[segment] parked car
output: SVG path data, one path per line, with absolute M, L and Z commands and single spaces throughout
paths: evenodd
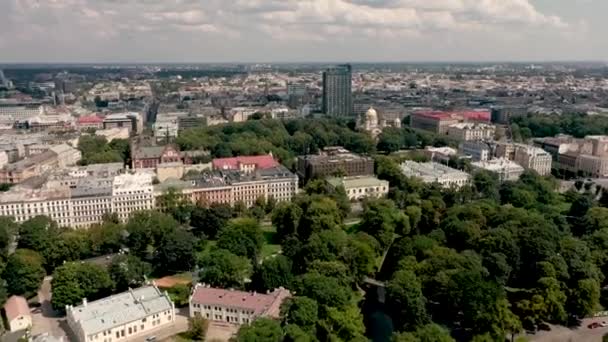
M 598 322 L 592 322 L 594 323 L 590 323 L 588 326 L 589 329 L 593 329 L 601 327 L 600 323 Z

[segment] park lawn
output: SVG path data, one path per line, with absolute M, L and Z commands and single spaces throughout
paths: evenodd
M 281 250 L 281 246 L 277 244 L 264 244 L 261 251 L 260 255 L 261 259 L 262 260 L 280 252 Z

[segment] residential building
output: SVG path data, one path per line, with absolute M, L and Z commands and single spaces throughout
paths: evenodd
M 96 115 L 91 115 L 87 116 L 83 116 L 78 118 L 76 122 L 76 125 L 77 129 L 81 130 L 94 129 L 102 129 L 103 125 L 104 119 Z
M 460 151 L 463 155 L 468 156 L 474 161 L 484 161 L 488 160 L 492 158 L 492 147 L 488 143 L 481 141 L 466 141 L 460 145 Z
M 145 335 L 162 328 L 171 326 L 175 320 L 175 311 L 174 304 L 166 292 L 161 292 L 155 285 L 149 285 L 97 300 L 89 303 L 85 298 L 80 306 L 66 306 L 66 320 L 78 342 L 93 342 L 128 341 L 141 339 Z
M 185 130 L 202 127 L 206 126 L 205 125 L 205 118 L 203 115 L 190 114 L 186 115 L 177 117 L 178 133 L 183 132 Z
M 108 142 L 110 142 L 117 139 L 129 139 L 130 135 L 129 133 L 129 129 L 125 127 L 121 128 L 100 129 L 96 130 L 95 133 L 96 136 L 101 136 L 105 137 Z
M 110 114 L 106 116 L 103 120 L 103 129 L 117 128 L 121 128 L 125 127 L 129 129 L 129 134 L 135 134 L 140 133 L 143 129 L 143 123 L 141 115 L 139 113 L 131 112 L 126 113 L 120 113 Z
M 511 181 L 517 181 L 524 171 L 524 168 L 516 163 L 507 159 L 500 158 L 496 159 L 476 162 L 471 163 L 471 166 L 475 169 L 481 169 L 489 171 L 497 174 L 500 182 Z
M 410 125 L 412 128 L 430 131 L 437 134 L 447 134 L 449 126 L 464 122 L 490 123 L 490 112 L 485 110 L 453 111 L 449 112 L 441 111 L 426 111 L 417 111 L 411 114 L 410 119 Z
M 287 298 L 291 297 L 291 293 L 282 287 L 266 294 L 239 291 L 228 289 L 213 288 L 208 285 L 202 284 L 197 284 L 193 290 L 189 302 L 190 317 L 201 317 L 213 321 L 228 323 L 236 325 L 248 324 L 261 317 L 265 317 L 276 319 L 280 318 L 280 308 L 282 304 Z
M 323 112 L 327 115 L 335 117 L 349 117 L 353 115 L 352 86 L 352 65 L 346 64 L 327 69 L 323 74 L 323 102 L 322 106 Z
M 497 106 L 492 108 L 491 117 L 491 122 L 499 124 L 509 124 L 511 119 L 515 117 L 519 117 L 527 115 L 527 107 L 523 106 Z
M 32 318 L 29 307 L 27 301 L 24 297 L 18 296 L 12 296 L 5 302 L 4 308 L 7 320 L 8 326 L 10 332 L 14 332 L 31 328 L 32 324 Z
M 299 108 L 308 102 L 308 96 L 307 91 L 306 84 L 300 83 L 288 83 L 287 86 L 287 102 L 289 107 L 293 109 Z
M 140 146 L 132 143 L 131 152 L 132 164 L 134 169 L 154 169 L 158 164 L 165 163 L 172 163 L 181 161 L 182 157 L 180 152 L 177 147 L 172 145 L 158 146 Z
M 82 159 L 82 154 L 79 150 L 70 146 L 66 144 L 56 145 L 50 146 L 49 150 L 53 152 L 57 155 L 58 163 L 59 167 L 62 168 L 75 165 Z
M 229 158 L 217 158 L 212 160 L 212 166 L 214 170 L 237 170 L 249 173 L 259 169 L 267 169 L 277 167 L 279 164 L 270 153 L 269 155 L 251 156 L 241 156 Z
M 326 181 L 335 188 L 341 186 L 345 189 L 346 194 L 351 201 L 364 199 L 365 198 L 378 198 L 386 196 L 389 190 L 389 181 L 381 180 L 373 176 L 357 176 L 353 177 L 329 178 Z
M 466 122 L 464 123 L 460 123 L 449 126 L 447 132 L 448 136 L 456 140 L 461 141 L 465 141 L 494 140 L 495 135 L 496 131 L 496 127 L 492 125 L 480 123 L 472 123 Z
M 28 178 L 41 175 L 46 172 L 59 167 L 58 155 L 54 152 L 49 150 L 40 154 L 12 163 L 7 164 L 4 168 L 0 169 L 0 183 L 18 184 Z
M 452 187 L 459 188 L 469 183 L 471 176 L 465 172 L 434 162 L 420 163 L 408 160 L 401 164 L 401 170 L 404 175 L 408 177 L 414 177 L 419 178 L 426 184 L 437 183 L 445 187 Z
M 341 147 L 327 147 L 315 155 L 304 155 L 297 158 L 296 168 L 298 176 L 304 183 L 313 178 L 323 178 L 329 176 L 334 176 L 338 175 L 345 176 L 361 176 L 374 174 L 374 162 L 372 158 L 355 154 Z
M 170 141 L 174 139 L 178 136 L 179 132 L 179 127 L 178 123 L 179 117 L 187 116 L 187 113 L 181 112 L 177 112 L 175 113 L 163 113 L 157 115 L 156 121 L 153 125 L 153 134 L 157 141 Z
M 540 148 L 521 144 L 515 144 L 515 151 L 513 161 L 525 168 L 524 169 L 536 171 L 540 176 L 546 176 L 551 174 L 552 160 L 552 156 L 547 152 Z M 608 165 L 608 159 L 606 164 Z
M 553 167 L 556 169 L 588 177 L 608 177 L 608 171 L 606 168 L 608 164 L 608 136 L 587 136 L 583 139 L 578 139 L 565 135 L 559 135 L 552 138 L 543 138 L 535 139 L 534 144 L 552 155 L 554 160 Z

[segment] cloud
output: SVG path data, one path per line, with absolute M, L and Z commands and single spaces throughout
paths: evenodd
M 191 45 L 188 49 L 195 49 L 194 41 L 200 44 L 213 44 L 227 51 L 236 52 L 238 46 L 251 46 L 257 42 L 276 47 L 292 42 L 322 44 L 348 44 L 369 39 L 383 39 L 397 43 L 400 39 L 415 40 L 430 40 L 458 36 L 499 35 L 506 31 L 511 36 L 524 38 L 532 32 L 572 33 L 571 24 L 558 16 L 541 12 L 528 0 L 0 0 L 0 22 L 5 23 L 0 31 L 0 43 L 13 48 L 32 51 L 35 46 L 53 46 L 65 49 L 85 44 L 96 44 L 107 55 L 107 50 L 123 47 L 128 50 L 134 48 L 134 43 L 151 45 L 159 40 L 175 42 L 171 47 Z M 196 53 L 203 54 L 203 47 Z

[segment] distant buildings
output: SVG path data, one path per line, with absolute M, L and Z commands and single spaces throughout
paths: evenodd
M 463 122 L 467 122 L 490 123 L 490 112 L 486 111 L 458 111 L 454 112 L 432 111 L 418 111 L 411 114 L 410 121 L 410 127 L 417 129 L 426 130 L 438 134 L 447 134 L 450 126 Z
M 484 161 L 492 159 L 493 155 L 491 146 L 487 142 L 479 141 L 466 141 L 460 145 L 460 152 L 464 155 L 470 157 L 474 161 Z
M 19 183 L 31 177 L 37 176 L 54 169 L 74 165 L 81 159 L 81 151 L 64 144 L 52 146 L 45 146 L 45 151 L 43 152 L 13 163 L 7 164 L 0 170 L 0 183 L 5 183 L 14 184 Z
M 374 174 L 374 162 L 372 158 L 357 155 L 341 147 L 327 147 L 315 155 L 310 155 L 298 156 L 296 166 L 298 176 L 304 183 L 313 178 L 323 178 L 329 176 L 334 176 L 338 175 L 345 176 L 361 176 Z
M 527 106 L 504 106 L 497 106 L 492 109 L 491 116 L 491 122 L 499 124 L 509 124 L 511 119 L 515 117 L 519 117 L 527 115 Z
M 389 127 L 401 128 L 401 120 L 398 118 L 396 118 L 390 122 L 384 120 L 380 120 L 377 112 L 374 108 L 370 107 L 363 116 L 358 119 L 357 123 L 357 127 L 360 131 L 364 131 L 370 134 L 373 138 L 377 138 L 382 132 L 382 128 Z
M 342 186 L 345 190 L 347 196 L 351 201 L 364 199 L 365 198 L 378 198 L 386 196 L 389 190 L 389 181 L 381 180 L 373 176 L 356 176 L 354 177 L 344 177 L 340 178 L 338 177 L 328 178 L 327 182 L 334 187 Z
M 96 115 L 91 115 L 87 116 L 83 116 L 78 118 L 76 122 L 76 125 L 77 129 L 81 130 L 94 129 L 102 129 L 103 125 L 104 119 Z
M 139 113 L 131 112 L 126 113 L 120 113 L 110 114 L 106 116 L 103 120 L 103 129 L 117 128 L 121 128 L 125 127 L 129 129 L 129 132 L 135 134 L 140 133 L 143 129 L 143 123 L 141 115 Z
M 179 162 L 183 159 L 180 152 L 174 145 L 156 146 L 141 146 L 134 143 L 131 148 L 131 152 L 132 164 L 134 169 L 151 169 L 155 168 L 162 163 L 172 163 Z
M 212 166 L 214 170 L 236 170 L 248 173 L 254 172 L 256 170 L 262 170 L 277 167 L 279 164 L 270 153 L 269 155 L 251 156 L 242 156 L 227 158 L 217 158 L 212 160 Z
M 608 177 L 608 136 L 587 136 L 583 139 L 577 139 L 570 136 L 561 135 L 554 138 L 543 138 L 535 139 L 535 145 L 542 148 L 553 156 L 555 169 L 589 177 Z
M 327 115 L 335 117 L 349 117 L 353 115 L 352 86 L 352 65 L 346 64 L 327 69 L 323 74 L 323 112 Z
M 213 288 L 203 284 L 197 284 L 193 290 L 189 303 L 190 317 L 194 317 L 198 316 L 210 320 L 238 325 L 252 323 L 256 318 L 265 317 L 276 319 L 280 318 L 280 308 L 282 304 L 287 298 L 291 297 L 291 293 L 287 289 L 280 288 L 266 294 Z
M 428 184 L 437 183 L 447 188 L 454 187 L 459 188 L 469 183 L 471 176 L 465 172 L 454 169 L 442 164 L 431 162 L 421 163 L 407 160 L 401 164 L 401 169 L 403 174 L 408 177 L 415 177 L 421 179 L 423 182 Z
M 543 176 L 551 175 L 552 161 L 552 156 L 547 152 L 540 148 L 521 144 L 515 144 L 515 150 L 513 158 L 513 161 L 520 165 L 525 169 L 534 171 Z
M 452 138 L 458 141 L 467 141 L 494 140 L 496 132 L 496 127 L 492 125 L 479 123 L 460 123 L 454 124 L 448 127 L 447 135 Z
M 146 333 L 159 328 L 172 325 L 175 320 L 175 306 L 166 292 L 162 292 L 155 286 L 145 286 L 138 289 L 134 289 L 89 303 L 83 298 L 83 304 L 75 307 L 71 306 L 66 307 L 67 322 L 78 342 L 103 341 L 127 341 L 141 339 Z
M 4 306 L 4 310 L 6 315 L 8 326 L 10 332 L 14 332 L 31 328 L 32 324 L 32 318 L 29 307 L 27 301 L 24 297 L 18 296 L 11 296 L 6 302 Z
M 500 158 L 496 159 L 476 162 L 471 163 L 471 166 L 475 169 L 480 169 L 489 171 L 497 174 L 500 182 L 511 181 L 517 181 L 524 171 L 524 168 L 516 163 L 507 159 Z

